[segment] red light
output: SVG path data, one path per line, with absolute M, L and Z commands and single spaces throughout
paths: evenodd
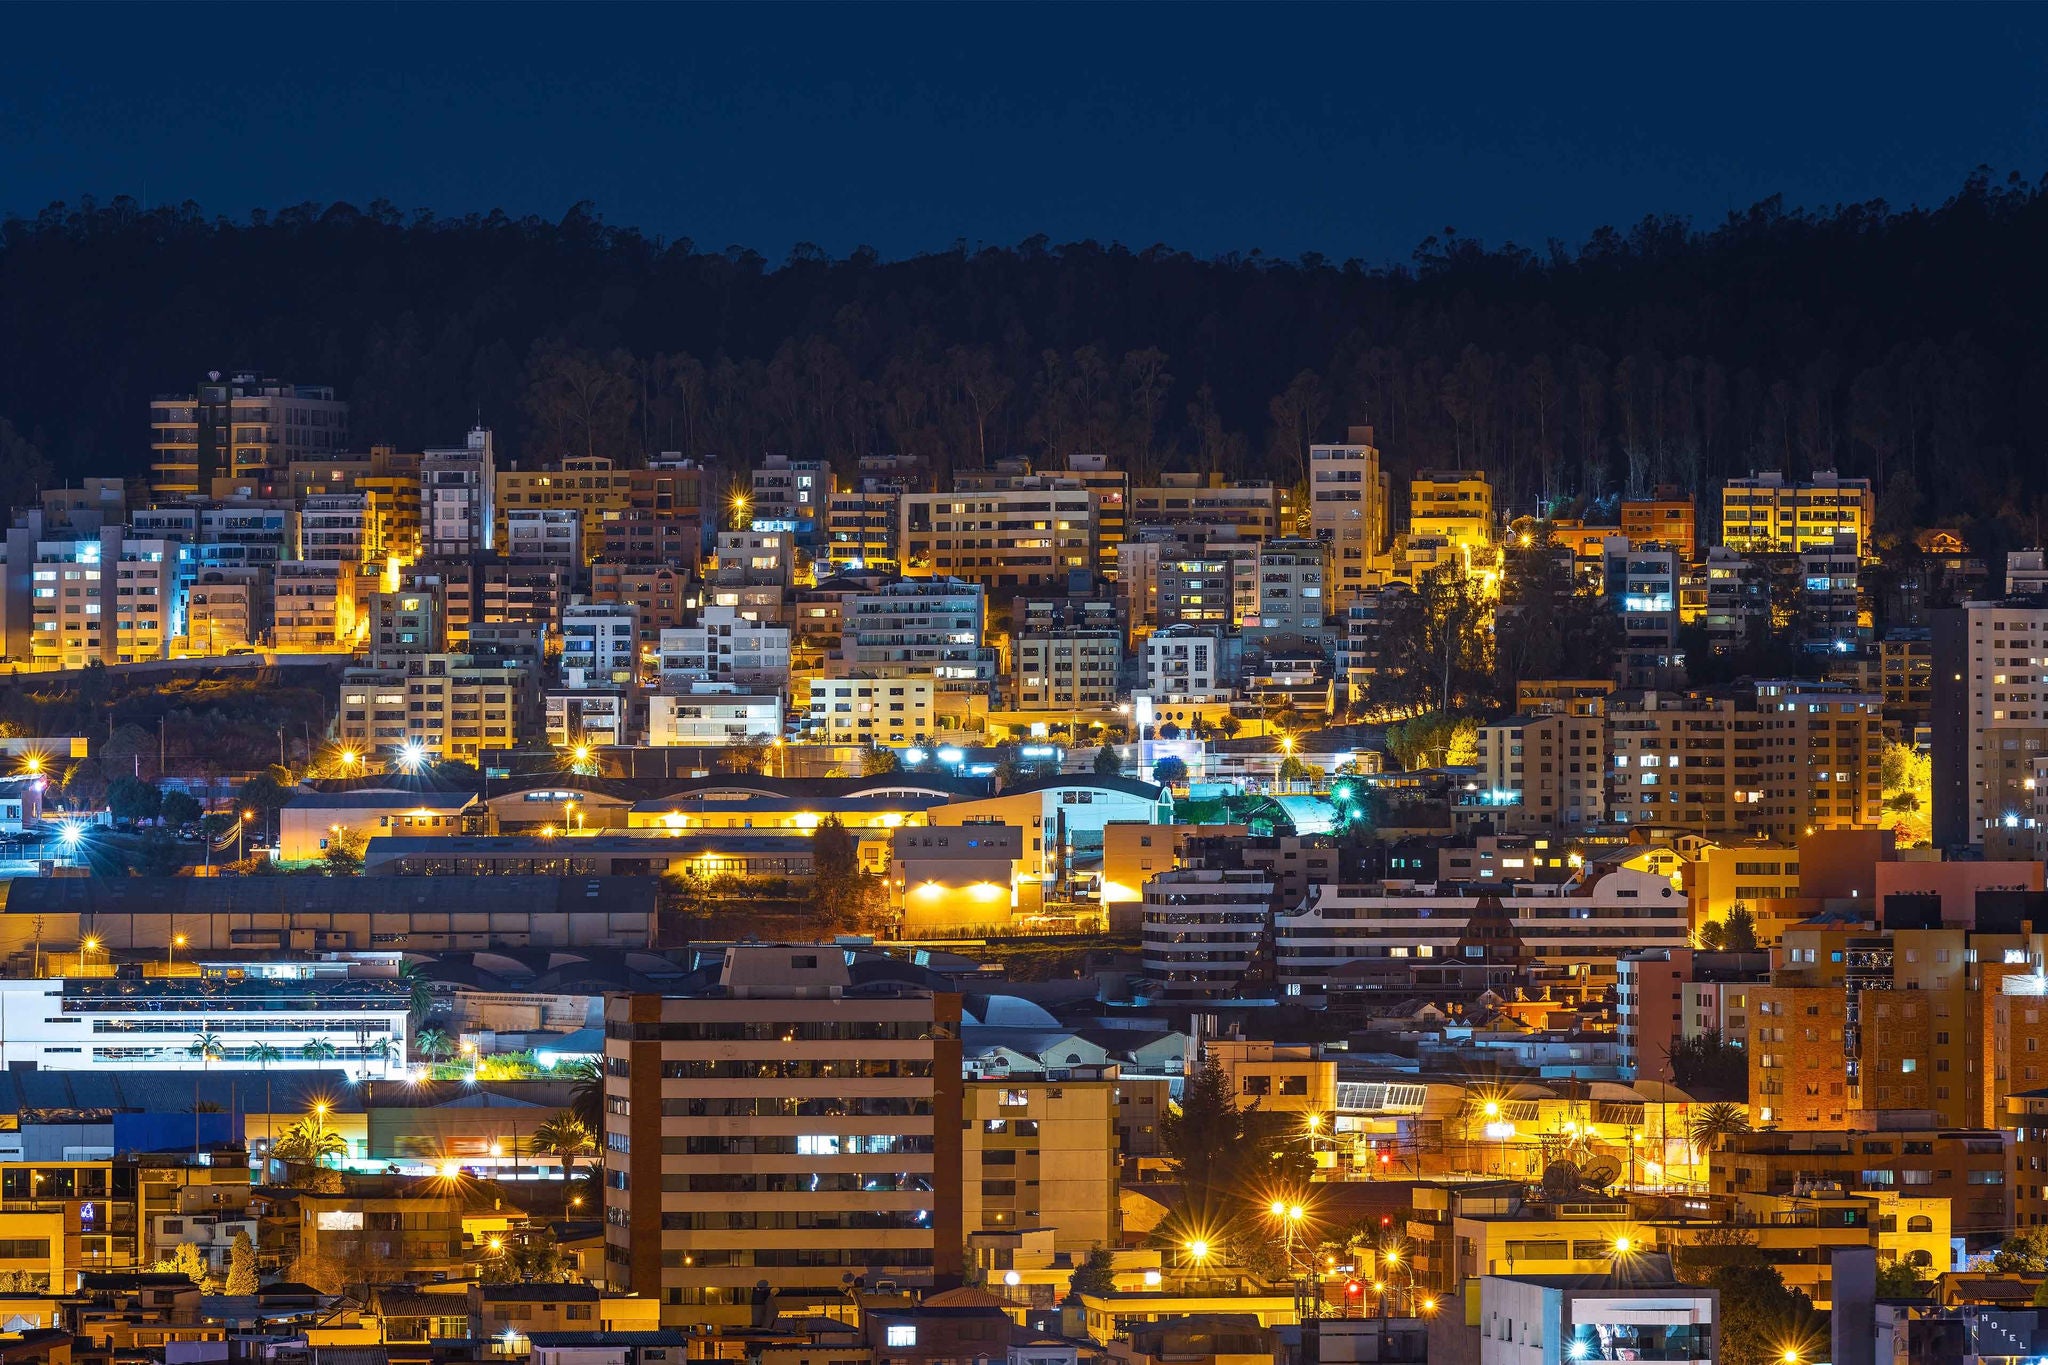
M 1380 1224 L 1383 1228 L 1391 1226 L 1391 1216 L 1383 1214 L 1380 1218 Z
M 1359 1295 L 1363 1293 L 1363 1288 L 1362 1284 L 1356 1281 L 1347 1282 L 1346 1289 L 1347 1295 Z
M 1390 1164 L 1390 1154 L 1386 1153 L 1381 1153 L 1379 1157 L 1380 1164 L 1384 1167 Z

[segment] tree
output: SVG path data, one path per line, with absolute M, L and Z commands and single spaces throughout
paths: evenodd
M 862 752 L 862 776 L 874 776 L 890 774 L 901 770 L 901 760 L 897 750 L 872 744 Z
M 1748 1059 L 1744 1050 L 1724 1038 L 1717 1028 L 1674 1042 L 1666 1051 L 1672 1083 L 1689 1092 L 1710 1092 L 1716 1095 L 1738 1095 L 1746 1098 L 1748 1091 Z
M 1728 1265 L 1717 1270 L 1709 1282 L 1720 1292 L 1720 1361 L 1727 1365 L 1777 1365 L 1789 1348 L 1797 1351 L 1797 1359 L 1814 1359 L 1814 1346 L 1826 1346 L 1825 1321 L 1804 1293 L 1786 1287 L 1779 1272 L 1770 1265 Z
M 236 801 L 238 810 L 253 813 L 252 835 L 273 824 L 278 811 L 292 799 L 293 792 L 289 783 L 289 775 L 275 768 L 248 780 L 237 793 Z
M 1242 724 L 1235 714 L 1225 713 L 1216 724 L 1226 740 L 1234 738 L 1242 728 Z
M 182 826 L 195 823 L 203 817 L 204 811 L 200 802 L 185 792 L 177 790 L 163 792 L 160 803 L 159 816 L 172 826 Z
M 326 1126 L 322 1118 L 317 1115 L 308 1115 L 289 1126 L 273 1145 L 272 1154 L 291 1165 L 316 1166 L 327 1160 L 345 1155 L 347 1150 L 346 1140 L 336 1131 Z
M 417 1052 L 431 1062 L 443 1061 L 452 1054 L 452 1045 L 448 1034 L 439 1028 L 424 1028 L 415 1035 L 414 1047 Z
M 317 1062 L 333 1059 L 338 1054 L 335 1045 L 326 1039 L 315 1037 L 300 1046 L 299 1053 L 304 1060 Z
M 272 1044 L 260 1042 L 249 1047 L 246 1053 L 247 1060 L 257 1063 L 263 1077 L 265 1090 L 266 1150 L 271 1144 L 270 1124 L 273 1111 L 270 1079 L 268 1072 L 271 1065 L 283 1059 L 283 1052 Z
M 593 1135 L 603 1132 L 605 1115 L 604 1074 L 602 1065 L 595 1057 L 578 1060 L 569 1071 L 572 1079 L 570 1111 Z
M 425 1022 L 433 1013 L 435 1002 L 432 982 L 417 962 L 406 961 L 399 968 L 399 979 L 406 985 L 408 993 L 408 1015 L 415 1028 Z
M 2048 1272 L 2048 1229 L 2035 1228 L 2022 1231 L 2004 1241 L 1993 1255 L 1991 1265 L 1993 1269 L 2002 1273 L 2036 1274 Z
M 254 1246 L 246 1230 L 237 1230 L 231 1245 L 228 1272 L 224 1288 L 226 1294 L 232 1296 L 254 1296 L 259 1289 Z
M 213 1278 L 211 1267 L 204 1253 L 196 1243 L 181 1242 L 176 1245 L 173 1257 L 173 1272 L 186 1275 L 193 1283 L 203 1287 Z
M 1153 777 L 1157 784 L 1168 787 L 1185 784 L 1188 779 L 1188 770 L 1184 761 L 1176 756 L 1169 755 L 1158 760 L 1154 766 Z
M 1910 743 L 1893 742 L 1886 745 L 1882 755 L 1883 825 L 1894 829 L 1897 843 L 1905 848 L 1931 843 L 1932 789 L 1931 755 L 1922 752 Z
M 114 778 L 107 786 L 107 799 L 110 814 L 118 821 L 135 822 L 156 818 L 161 808 L 162 793 L 155 785 L 131 775 L 124 774 Z
M 1728 1138 L 1750 1132 L 1750 1124 L 1745 1108 L 1724 1102 L 1711 1104 L 1693 1114 L 1690 1121 L 1688 1135 L 1692 1146 L 1699 1151 L 1715 1151 L 1724 1149 Z
M 1876 1295 L 1878 1299 L 1918 1299 L 1930 1297 L 1934 1287 L 1931 1280 L 1921 1274 L 1921 1268 L 1901 1259 L 1882 1264 L 1877 1268 Z
M 1114 1256 L 1109 1250 L 1097 1246 L 1088 1253 L 1082 1265 L 1076 1268 L 1070 1278 L 1070 1295 L 1101 1295 L 1114 1291 Z
M 1724 950 L 1732 952 L 1753 952 L 1758 950 L 1754 915 L 1747 907 L 1738 902 L 1732 906 L 1723 924 L 1722 942 Z
M 811 845 L 813 860 L 813 909 L 823 923 L 849 931 L 858 931 L 869 918 L 876 891 L 874 880 L 860 867 L 857 840 L 837 815 L 828 815 L 816 826 Z
M 224 1056 L 224 1048 L 220 1037 L 217 1033 L 203 1031 L 197 1035 L 187 1049 L 188 1054 L 201 1060 L 203 1070 L 210 1068 L 210 1061 Z
M 1108 777 L 1117 777 L 1122 775 L 1124 767 L 1123 761 L 1114 747 L 1106 744 L 1097 750 L 1093 763 L 1093 771 L 1097 776 Z
M 1177 1178 L 1189 1186 L 1211 1188 L 1219 1184 L 1238 1157 L 1245 1128 L 1226 1074 L 1215 1056 L 1205 1055 L 1192 1073 L 1185 1078 L 1179 1109 L 1165 1117 L 1160 1133 L 1161 1147 Z
M 1404 770 L 1451 765 L 1469 765 L 1476 762 L 1477 721 L 1435 710 L 1386 728 L 1386 742 L 1388 750 Z
M 1298 757 L 1290 754 L 1283 759 L 1276 769 L 1276 777 L 1278 781 L 1289 784 L 1306 781 L 1310 778 L 1311 772 L 1310 765 Z
M 575 1158 L 594 1150 L 595 1140 L 591 1130 L 571 1111 L 561 1110 L 537 1125 L 533 1134 L 533 1148 L 536 1152 L 555 1155 L 562 1160 L 565 1184 L 575 1179 Z
M 346 826 L 330 829 L 322 857 L 326 874 L 330 876 L 352 876 L 361 874 L 364 866 L 364 853 L 367 842 L 366 838 Z

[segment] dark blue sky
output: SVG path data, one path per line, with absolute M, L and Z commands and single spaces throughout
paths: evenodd
M 84 194 L 194 200 L 218 214 L 320 199 L 559 216 L 575 200 L 591 199 L 607 219 L 713 248 L 744 243 L 776 259 L 806 239 L 838 254 L 866 242 L 888 255 L 1032 236 L 1397 261 L 1439 229 L 1532 245 L 1667 211 L 1708 223 L 1773 192 L 1806 206 L 1882 196 L 1895 204 L 1939 202 L 1979 163 L 2037 178 L 2048 168 L 2043 102 L 2048 9 L 1720 6 L 1146 7 L 947 5 L 871 8 L 363 4 L 8 8 L 0 49 L 0 212 L 27 212 Z

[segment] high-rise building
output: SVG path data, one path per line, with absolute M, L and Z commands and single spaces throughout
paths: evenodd
M 583 536 L 586 524 L 584 514 L 574 507 L 528 508 L 501 510 L 502 537 L 498 542 L 501 552 L 510 560 L 525 563 L 548 563 L 579 573 L 585 560 Z
M 1384 577 L 1384 553 L 1388 537 L 1388 481 L 1382 470 L 1371 427 L 1353 427 L 1345 444 L 1311 444 L 1309 459 L 1309 524 L 1312 535 L 1329 542 L 1331 549 L 1330 590 L 1333 611 L 1348 607 Z
M 1162 627 L 1184 624 L 1213 624 L 1227 626 L 1235 622 L 1232 561 L 1222 557 L 1178 556 L 1162 560 L 1158 568 L 1157 623 Z
M 932 682 L 924 678 L 843 677 L 810 679 L 807 727 L 813 742 L 843 746 L 902 745 L 926 742 L 934 731 Z
M 1768 471 L 1726 481 L 1722 495 L 1722 543 L 1735 550 L 1759 553 L 1797 554 L 1813 547 L 1834 549 L 1837 535 L 1851 536 L 1851 554 L 1862 555 L 1875 518 L 1875 499 L 1869 479 L 1841 477 L 1833 470 L 1816 470 L 1808 482 L 1789 482 L 1781 472 Z
M 370 518 L 368 495 L 358 492 L 310 496 L 304 501 L 300 510 L 300 555 L 309 560 L 336 562 L 355 567 L 382 568 L 382 562 L 371 555 L 368 526 Z
M 1160 628 L 1146 639 L 1143 657 L 1145 686 L 1159 700 L 1175 702 L 1224 701 L 1232 697 L 1232 666 L 1227 654 L 1226 628 L 1177 625 Z
M 1932 837 L 1936 846 L 1982 845 L 1993 824 L 2017 827 L 2032 804 L 2027 788 L 2034 778 L 2032 760 L 2048 753 L 2048 609 L 2032 598 L 1973 602 L 1934 613 L 1931 661 L 1931 700 L 1933 793 Z
M 1481 724 L 1477 740 L 1482 791 L 1487 804 L 1497 807 L 1496 824 L 1504 830 L 1565 829 L 1597 823 L 1604 819 L 1605 720 L 1599 715 L 1551 714 L 1522 714 Z
M 496 471 L 491 431 L 479 427 L 469 433 L 463 448 L 429 449 L 422 454 L 419 476 L 423 551 L 426 558 L 465 558 L 495 549 L 496 521 L 495 505 Z
M 281 560 L 271 568 L 273 642 L 280 651 L 298 653 L 351 652 L 361 639 L 356 606 L 356 564 L 332 559 Z
M 1117 677 L 1122 651 L 1122 633 L 1112 629 L 1050 627 L 1040 630 L 1022 630 L 1012 636 L 1012 651 L 1015 661 L 1015 705 L 1020 711 L 1063 712 L 1100 710 L 1116 705 Z
M 1132 488 L 1122 538 L 1128 540 L 1136 527 L 1143 525 L 1201 526 L 1215 530 L 1228 529 L 1238 538 L 1257 542 L 1284 534 L 1280 491 L 1269 481 L 1228 482 L 1219 474 L 1162 472 L 1159 485 Z
M 890 564 L 897 561 L 898 506 L 899 494 L 891 490 L 859 491 L 842 490 L 831 494 L 825 515 L 826 534 L 822 552 L 827 573 Z
M 1664 687 L 1677 680 L 1684 663 L 1677 644 L 1680 620 L 1679 591 L 1680 562 L 1676 551 L 1665 548 L 1636 548 L 1628 538 L 1616 536 L 1605 541 L 1603 596 L 1617 615 L 1621 628 L 1623 682 L 1630 687 Z
M 537 687 L 531 668 L 506 668 L 500 660 L 482 661 L 467 655 L 429 654 L 404 659 L 395 667 L 360 666 L 343 670 L 337 726 L 340 743 L 359 752 L 386 755 L 410 747 L 436 761 L 476 762 L 484 749 L 510 749 L 524 728 L 537 728 Z
M 336 455 L 348 448 L 348 407 L 329 386 L 291 384 L 241 371 L 227 377 L 212 371 L 191 393 L 162 395 L 151 400 L 151 489 L 156 498 L 211 496 L 224 491 L 215 482 L 283 480 L 290 461 Z
M 688 995 L 612 995 L 606 1002 L 605 1232 L 607 1277 L 612 1287 L 659 1299 L 664 1326 L 751 1322 L 756 1289 L 839 1293 L 849 1280 L 914 1288 L 955 1280 L 963 1271 L 961 997 L 850 961 L 846 949 L 826 944 L 728 946 L 711 984 Z
M 168 657 L 172 641 L 185 633 L 185 615 L 194 559 L 190 545 L 175 538 L 131 535 L 124 527 L 110 526 L 89 537 L 34 541 L 32 563 L 14 565 L 10 548 L 9 579 L 24 575 L 29 583 L 29 658 L 40 668 L 78 669 L 95 662 L 106 664 L 148 661 Z
M 797 460 L 771 453 L 751 471 L 750 517 L 764 530 L 780 530 L 794 536 L 801 543 L 811 545 L 823 524 L 824 512 L 834 485 L 830 469 L 823 461 Z
M 1268 932 L 1274 884 L 1268 873 L 1254 869 L 1168 868 L 1147 879 L 1142 888 L 1141 944 L 1144 974 L 1163 999 L 1228 999 L 1241 994 L 1260 946 Z
M 745 684 L 768 690 L 782 690 L 789 684 L 791 631 L 778 624 L 747 619 L 731 608 L 714 604 L 704 607 L 699 625 L 661 631 L 659 641 L 660 673 L 663 686 L 677 691 L 699 682 Z
M 635 608 L 625 603 L 578 603 L 563 608 L 561 665 L 565 676 L 579 675 L 586 685 L 609 684 L 631 684 L 637 680 L 639 651 Z
M 1070 453 L 1067 458 L 1067 475 L 1094 495 L 1098 561 L 1106 568 L 1113 568 L 1116 546 L 1124 540 L 1129 520 L 1130 486 L 1128 472 L 1110 467 L 1108 456 L 1098 453 Z
M 907 579 L 848 597 L 843 610 L 839 668 L 848 674 L 881 677 L 928 677 L 933 680 L 941 710 L 947 714 L 948 694 L 955 700 L 975 696 L 986 698 L 996 679 L 996 657 L 985 645 L 985 594 L 981 586 L 956 579 Z

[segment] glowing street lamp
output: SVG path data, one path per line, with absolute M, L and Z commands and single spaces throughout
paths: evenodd
M 397 758 L 400 767 L 409 773 L 416 773 L 425 765 L 427 754 L 423 745 L 417 741 L 407 741 L 399 750 Z
M 1185 1249 L 1188 1256 L 1198 1267 L 1205 1265 L 1212 1253 L 1212 1247 L 1210 1242 L 1202 1238 L 1195 1238 L 1185 1243 Z

